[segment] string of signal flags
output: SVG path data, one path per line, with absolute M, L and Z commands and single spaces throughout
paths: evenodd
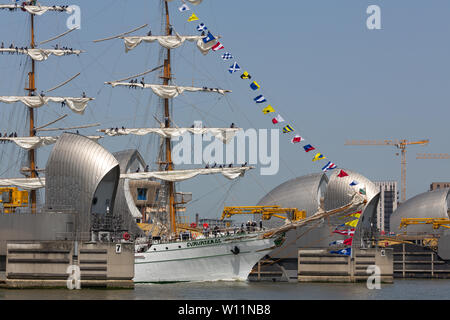
M 302 143 L 305 139 L 301 136 L 295 133 L 295 129 L 291 125 L 286 123 L 283 117 L 267 102 L 267 98 L 262 94 L 255 93 L 256 96 L 253 99 L 256 104 L 265 104 L 261 111 L 270 116 L 273 125 L 281 125 L 283 133 L 289 135 L 292 144 Z M 354 218 L 338 226 L 333 232 L 339 234 L 347 236 L 347 239 L 334 241 L 328 245 L 343 245 L 348 247 L 340 250 L 329 251 L 332 253 L 346 255 L 350 255 L 353 236 L 362 211 L 358 211 L 347 215 L 341 218 Z M 219 54 L 223 61 L 234 60 L 232 53 L 227 51 L 223 43 L 217 40 L 208 28 L 205 23 L 198 21 L 200 20 L 195 13 L 191 13 L 187 20 L 189 22 L 197 22 L 196 30 L 204 35 L 203 42 L 206 43 L 216 40 L 215 44 L 210 49 Z M 240 79 L 244 80 L 248 80 L 250 89 L 256 92 L 260 92 L 261 86 L 257 81 L 253 80 L 251 75 L 247 70 L 242 71 L 241 66 L 235 61 L 228 67 L 228 72 L 231 74 L 241 71 Z M 306 153 L 316 150 L 316 153 L 311 160 L 314 162 L 327 159 L 323 154 L 317 151 L 315 147 L 310 144 L 303 144 L 302 147 Z M 352 180 L 349 185 L 357 188 L 359 193 L 365 195 L 366 191 L 365 186 L 359 186 L 359 181 Z M 337 168 L 335 163 L 329 161 L 322 167 L 322 171 L 326 172 Z M 190 11 L 189 6 L 182 0 L 182 5 L 178 8 L 180 12 Z M 336 177 L 342 178 L 349 175 L 344 170 L 340 170 Z M 351 229 L 340 229 L 340 227 L 349 228 Z
M 243 72 L 241 66 L 235 61 L 228 67 L 228 72 L 231 74 L 241 71 L 240 79 L 249 81 L 249 87 L 252 91 L 259 92 L 254 94 L 256 95 L 253 99 L 256 104 L 265 104 L 261 111 L 265 114 L 269 116 L 273 125 L 281 126 L 282 132 L 290 137 L 290 142 L 293 144 L 298 144 L 305 141 L 305 138 L 295 133 L 295 130 L 291 124 L 286 123 L 285 119 L 276 111 L 272 105 L 268 103 L 267 99 L 263 94 L 258 93 L 262 91 L 261 86 L 257 81 L 253 80 L 251 74 L 245 70 Z M 208 43 L 215 40 L 215 44 L 211 48 L 211 50 L 219 54 L 223 61 L 234 60 L 232 53 L 227 50 L 221 41 L 218 41 L 208 28 L 205 23 L 201 22 L 198 16 L 194 13 L 190 9 L 184 0 L 181 0 L 182 4 L 178 9 L 181 12 L 192 12 L 189 16 L 187 19 L 188 22 L 195 22 L 197 25 L 196 30 L 204 35 L 203 42 Z M 311 160 L 314 162 L 327 159 L 325 155 L 317 151 L 315 147 L 310 144 L 303 143 L 302 147 L 306 154 L 315 150 L 316 153 Z M 323 173 L 337 168 L 336 164 L 330 161 L 328 161 L 322 168 Z M 348 176 L 342 169 L 337 177 Z M 350 186 L 355 186 L 359 183 L 354 180 L 350 183 Z

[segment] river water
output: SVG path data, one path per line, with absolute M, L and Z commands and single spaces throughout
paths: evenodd
M 133 290 L 83 289 L 79 290 L 57 289 L 0 289 L 0 300 L 195 300 L 199 301 L 204 300 L 429 300 L 450 300 L 450 279 L 421 280 L 415 279 L 395 279 L 393 284 L 381 284 L 381 289 L 368 289 L 366 283 L 308 283 L 254 282 L 203 282 L 160 284 L 137 284 Z

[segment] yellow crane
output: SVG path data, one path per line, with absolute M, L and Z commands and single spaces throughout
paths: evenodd
M 3 188 L 0 188 L 0 202 L 3 206 L 4 213 L 14 213 L 17 207 L 28 207 L 29 202 L 28 201 L 28 192 L 19 190 L 15 187 L 7 187 Z
M 400 228 L 405 227 L 405 229 L 408 225 L 427 224 L 432 224 L 433 228 L 433 229 L 437 229 L 440 227 L 449 228 L 450 230 L 450 219 L 440 218 L 402 218 L 401 221 L 399 228 L 400 226 Z
M 356 140 L 346 141 L 345 145 L 368 145 L 372 146 L 377 145 L 391 145 L 396 147 L 401 150 L 401 200 L 402 202 L 406 200 L 406 147 L 409 145 L 424 145 L 429 143 L 429 139 L 416 141 L 410 141 L 403 139 L 395 139 L 393 140 Z
M 297 221 L 306 217 L 306 211 L 295 208 L 282 208 L 279 206 L 229 206 L 224 208 L 221 219 L 222 220 L 225 218 L 229 218 L 233 215 L 240 214 L 262 214 L 262 220 L 268 220 L 272 217 L 277 217 L 281 219 L 289 219 L 293 221 Z M 279 215 L 281 214 L 286 214 L 286 216 Z
M 416 155 L 416 159 L 450 159 L 450 154 L 446 153 L 417 153 Z

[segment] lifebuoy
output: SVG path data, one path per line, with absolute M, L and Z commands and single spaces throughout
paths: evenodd
M 130 240 L 130 234 L 126 232 L 123 234 L 124 241 L 125 240 L 127 241 Z

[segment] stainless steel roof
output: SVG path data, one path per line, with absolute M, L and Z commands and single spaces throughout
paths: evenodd
M 289 180 L 281 184 L 273 189 L 260 200 L 257 205 L 279 205 L 283 207 L 296 208 L 300 210 L 306 210 L 308 216 L 314 214 L 317 210 L 320 203 L 320 199 L 325 191 L 328 180 L 327 176 L 323 173 L 316 173 L 314 174 L 306 175 Z
M 404 232 L 406 229 L 399 229 L 401 218 L 449 218 L 448 211 L 448 204 L 450 188 L 440 189 L 419 194 L 399 205 L 396 211 L 390 216 L 390 230 L 394 232 Z M 409 225 L 406 230 L 409 232 L 429 232 L 433 231 L 431 225 Z
M 268 193 L 259 201 L 258 205 L 279 205 L 285 207 L 293 207 L 307 211 L 307 217 L 316 212 L 320 202 L 320 198 L 324 198 L 324 205 L 327 210 L 337 208 L 349 203 L 352 195 L 357 189 L 350 186 L 351 180 L 357 180 L 360 186 L 365 186 L 368 200 L 368 204 L 363 208 L 363 212 L 357 227 L 358 232 L 356 245 L 360 244 L 359 239 L 368 235 L 372 230 L 370 222 L 374 221 L 376 214 L 379 197 L 379 192 L 375 185 L 368 179 L 361 175 L 350 170 L 343 169 L 350 176 L 341 178 L 337 176 L 340 170 L 332 173 L 329 179 L 325 173 L 316 173 L 292 179 L 278 186 Z M 289 257 L 294 259 L 297 254 L 298 248 L 328 248 L 335 250 L 329 244 L 335 240 L 347 238 L 346 237 L 333 232 L 337 226 L 353 218 L 343 220 L 341 216 L 332 216 L 325 219 L 317 225 L 300 227 L 287 233 L 285 244 L 269 253 L 270 257 L 283 258 Z M 274 223 L 265 223 L 264 225 L 268 227 L 274 226 Z
M 128 173 L 132 171 L 132 169 L 136 169 L 136 164 L 133 168 L 132 166 L 136 160 L 141 166 L 141 170 L 145 169 L 145 165 L 146 165 L 144 160 L 138 151 L 139 150 L 133 149 L 127 149 L 129 150 L 125 150 L 113 153 L 113 155 L 117 160 L 119 162 L 121 173 Z
M 104 178 L 108 181 L 109 186 L 105 190 L 105 197 L 112 199 L 110 210 L 113 211 L 114 198 L 120 174 L 119 164 L 113 155 L 96 142 L 86 137 L 77 134 L 63 133 L 56 143 L 49 157 L 46 167 L 46 207 L 54 209 L 59 208 L 70 208 L 78 212 L 79 219 L 78 226 L 80 231 L 89 231 L 91 223 L 91 211 L 93 204 L 94 194 Z
M 316 173 L 314 174 L 306 175 L 289 180 L 276 187 L 269 192 L 258 202 L 257 206 L 278 205 L 287 208 L 295 208 L 306 211 L 307 216 L 314 214 L 317 210 L 320 204 L 320 199 L 324 194 L 328 180 L 327 176 L 323 173 Z M 273 217 L 272 219 L 264 222 L 264 226 L 269 227 L 274 227 L 284 224 L 282 220 Z M 255 219 L 259 219 L 259 216 L 255 217 Z
M 350 170 L 346 169 L 342 169 L 349 176 L 341 177 L 337 177 L 341 169 L 336 169 L 330 176 L 327 189 L 325 196 L 325 201 L 324 205 L 326 210 L 331 210 L 343 206 L 347 204 L 351 201 L 351 198 L 357 187 L 366 186 L 366 192 L 368 203 L 376 195 L 379 193 L 379 188 L 376 187 L 374 183 L 367 178 L 360 174 Z M 350 184 L 355 179 L 359 184 L 354 187 L 350 186 Z
M 121 217 L 125 229 L 134 234 L 141 233 L 141 229 L 136 225 L 135 218 L 141 218 L 142 215 L 139 211 L 134 202 L 129 189 L 129 179 L 120 179 L 117 191 L 114 208 L 115 208 L 115 215 Z M 138 166 L 141 171 L 145 169 L 146 164 L 139 152 L 135 149 L 131 149 L 127 150 L 121 151 L 112 154 L 116 158 L 120 165 L 120 172 L 125 173 L 134 172 Z
M 369 240 L 374 236 L 377 231 L 377 215 L 378 201 L 379 203 L 381 192 L 372 197 L 367 203 L 362 210 L 362 213 L 355 229 L 355 233 L 353 237 L 352 247 L 357 247 L 366 246 L 367 244 L 360 240 Z

